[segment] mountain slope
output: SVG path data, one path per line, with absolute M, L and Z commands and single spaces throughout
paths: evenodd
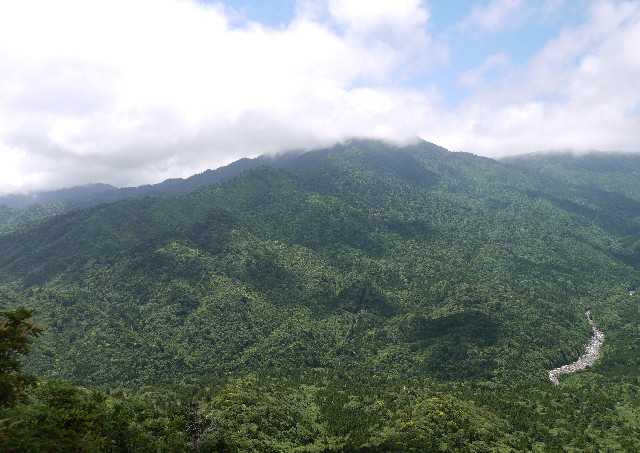
M 113 388 L 196 383 L 197 388 L 255 377 L 265 386 L 273 378 L 287 383 L 295 394 L 312 385 L 315 403 L 343 443 L 351 431 L 363 436 L 353 447 L 369 443 L 381 418 L 359 419 L 346 404 L 368 385 L 391 405 L 389 378 L 408 387 L 426 385 L 406 404 L 426 404 L 427 381 L 462 400 L 480 398 L 478 404 L 519 431 L 516 404 L 544 400 L 552 390 L 545 371 L 576 359 L 591 331 L 583 313 L 590 307 L 594 319 L 607 335 L 601 364 L 580 375 L 561 378 L 585 404 L 590 392 L 576 389 L 585 382 L 608 389 L 596 395 L 603 400 L 637 382 L 638 361 L 627 352 L 640 345 L 634 326 L 640 316 L 626 289 L 640 280 L 632 241 L 638 229 L 635 200 L 619 192 L 606 192 L 626 202 L 627 209 L 609 208 L 598 192 L 587 191 L 565 179 L 462 153 L 452 153 L 425 142 L 401 148 L 364 140 L 325 150 L 290 156 L 277 167 L 263 166 L 181 197 L 120 201 L 54 217 L 28 230 L 0 237 L 0 305 L 34 307 L 48 331 L 38 342 L 25 366 L 39 376 L 68 378 L 78 384 Z M 344 401 L 334 395 L 323 394 L 335 385 L 351 396 Z M 575 436 L 576 414 L 559 440 Z M 625 409 L 633 412 L 633 397 L 618 396 Z M 563 390 L 553 390 L 560 404 L 567 404 Z M 499 402 L 492 389 L 503 389 L 505 401 Z M 481 390 L 467 394 L 462 385 Z M 626 424 L 607 411 L 620 427 Z
M 457 376 L 494 376 L 514 372 L 540 373 L 578 351 L 589 329 L 581 314 L 591 303 L 590 291 L 624 287 L 637 278 L 637 270 L 615 258 L 626 253 L 617 231 L 601 227 L 579 210 L 566 210 L 566 200 L 553 198 L 557 188 L 526 177 L 493 161 L 462 154 L 452 154 L 425 144 L 394 151 L 377 142 L 362 142 L 347 148 L 303 156 L 289 164 L 295 173 L 264 167 L 182 198 L 125 201 L 57 217 L 25 233 L 13 235 L 0 242 L 0 275 L 4 281 L 42 288 L 55 306 L 57 294 L 70 292 L 76 310 L 89 305 L 108 338 L 118 366 L 98 360 L 96 374 L 88 382 L 72 374 L 79 382 L 100 384 L 109 368 L 113 380 L 145 379 L 144 374 L 220 372 L 227 369 L 253 369 L 258 357 L 280 366 L 339 366 L 346 357 L 377 367 L 389 367 L 384 357 L 396 350 L 408 375 L 431 373 L 448 379 Z M 94 332 L 81 325 L 65 326 L 82 315 L 65 315 L 60 334 L 70 331 L 80 335 L 72 345 L 56 340 L 57 359 L 70 354 Z M 154 344 L 185 351 L 183 361 L 155 358 Z M 121 338 L 126 334 L 144 349 L 133 357 Z M 215 323 L 208 339 L 199 338 L 193 325 Z M 200 357 L 213 345 L 227 360 Z M 492 361 L 498 353 L 509 360 L 509 367 L 501 367 Z M 301 349 L 283 360 L 283 351 L 298 342 Z M 144 369 L 128 361 L 153 356 Z M 43 355 L 39 370 L 55 368 Z M 302 331 L 291 330 L 293 319 L 302 320 Z M 524 349 L 516 352 L 506 346 L 515 341 Z M 162 324 L 164 334 L 156 334 L 151 326 Z
M 47 218 L 77 210 L 126 199 L 141 199 L 147 197 L 155 197 L 166 198 L 184 195 L 206 186 L 231 178 L 250 168 L 257 168 L 263 164 L 288 160 L 287 154 L 278 157 L 262 156 L 252 159 L 244 158 L 229 165 L 212 170 L 208 170 L 185 179 L 179 178 L 169 179 L 157 184 L 132 187 L 119 188 L 106 184 L 93 184 L 66 189 L 28 194 L 12 194 L 0 197 L 0 234 L 25 229 Z
M 512 166 L 529 169 L 567 182 L 585 191 L 604 191 L 604 194 L 618 194 L 640 202 L 640 153 L 592 152 L 586 154 L 564 153 L 534 153 L 507 157 L 500 160 L 506 164 Z
M 521 168 L 565 182 L 572 188 L 572 193 L 567 194 L 567 204 L 571 203 L 570 209 L 581 210 L 605 229 L 614 230 L 624 236 L 622 242 L 631 253 L 621 258 L 637 268 L 640 262 L 640 155 L 636 153 L 591 152 L 586 154 L 562 153 L 536 153 L 509 157 L 500 160 L 508 165 Z M 577 197 L 587 201 L 575 206 L 572 202 Z

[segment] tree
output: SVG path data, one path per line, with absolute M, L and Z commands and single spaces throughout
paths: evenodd
M 185 410 L 186 421 L 187 421 L 186 431 L 191 438 L 192 444 L 192 452 L 197 453 L 200 447 L 199 442 L 213 430 L 214 425 L 214 421 L 206 418 L 200 412 L 199 402 L 194 399 L 190 399 Z
M 34 378 L 21 373 L 21 365 L 19 357 L 29 353 L 32 337 L 38 337 L 44 328 L 31 318 L 32 310 L 20 309 L 14 311 L 0 311 L 0 407 L 8 406 L 14 402 L 25 386 L 33 382 Z

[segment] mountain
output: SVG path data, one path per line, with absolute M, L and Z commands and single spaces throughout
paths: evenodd
M 64 202 L 70 203 L 73 209 L 79 209 L 126 199 L 139 199 L 147 197 L 161 197 L 165 198 L 185 195 L 197 189 L 223 181 L 234 177 L 246 170 L 266 165 L 276 168 L 280 168 L 290 165 L 299 165 L 305 161 L 299 158 L 301 151 L 290 151 L 274 155 L 262 155 L 255 158 L 243 158 L 228 165 L 212 170 L 208 170 L 185 179 L 181 178 L 171 178 L 157 184 L 150 184 L 134 187 L 128 187 L 120 188 L 107 184 L 98 183 L 50 191 L 37 192 L 26 194 L 12 194 L 0 196 L 0 205 L 15 210 L 23 210 L 36 205 L 46 205 Z M 336 145 L 332 150 L 336 150 L 346 145 Z
M 117 190 L 116 187 L 106 184 L 91 184 L 89 185 L 44 192 L 39 192 L 27 194 L 11 194 L 0 197 L 0 205 L 5 205 L 10 208 L 17 209 L 24 209 L 37 204 L 49 204 L 64 200 L 83 202 L 102 196 L 107 192 Z
M 636 153 L 606 152 L 591 152 L 582 154 L 567 152 L 550 152 L 548 153 L 533 153 L 507 157 L 500 160 L 505 164 L 528 169 L 568 182 L 585 190 L 600 190 L 610 194 L 621 194 L 640 202 L 640 154 Z
M 266 165 L 275 168 L 294 168 L 312 163 L 320 154 L 341 149 L 356 141 L 352 140 L 328 149 L 317 151 L 309 162 L 308 156 L 300 158 L 302 151 L 289 151 L 274 155 L 263 155 L 253 158 L 243 158 L 228 165 L 212 170 L 208 170 L 185 179 L 179 178 L 168 179 L 160 183 L 133 187 L 118 188 L 111 185 L 98 183 L 64 189 L 26 194 L 11 194 L 0 197 L 0 235 L 29 228 L 47 218 L 77 210 L 126 199 L 139 199 L 150 197 L 169 198 L 188 194 L 198 189 L 235 177 L 244 171 Z
M 26 194 L 11 194 L 0 197 L 0 234 L 27 228 L 49 217 L 66 213 L 71 211 L 127 199 L 141 199 L 147 197 L 159 197 L 164 198 L 185 195 L 198 189 L 233 177 L 248 169 L 267 164 L 277 166 L 279 162 L 287 162 L 290 156 L 299 153 L 291 152 L 276 157 L 268 156 L 261 156 L 252 159 L 244 158 L 225 166 L 212 170 L 208 170 L 185 179 L 179 178 L 169 179 L 157 184 L 132 187 L 119 188 L 106 184 L 93 184 L 64 189 Z
M 624 236 L 620 239 L 625 247 L 632 252 L 632 256 L 620 257 L 636 267 L 640 261 L 640 235 L 636 226 L 640 223 L 638 212 L 640 200 L 640 153 L 601 152 L 592 152 L 584 154 L 566 153 L 536 153 L 514 156 L 501 159 L 503 163 L 568 183 L 572 191 L 564 196 L 570 199 L 577 197 L 589 200 L 589 203 L 582 203 L 575 208 L 586 212 L 585 214 L 604 228 L 616 229 Z
M 555 163 L 553 169 L 511 161 L 505 163 L 464 153 L 452 153 L 427 141 L 399 148 L 374 140 L 354 140 L 334 148 L 234 163 L 223 181 L 208 185 L 193 182 L 194 191 L 178 196 L 123 200 L 70 211 L 0 236 L 0 308 L 31 307 L 46 328 L 23 366 L 36 375 L 122 395 L 134 394 L 172 420 L 169 399 L 195 397 L 216 422 L 215 449 L 229 451 L 431 451 L 516 451 L 546 448 L 637 450 L 639 423 L 639 302 L 628 291 L 640 283 L 640 201 L 610 181 L 618 176 L 591 163 L 600 185 L 584 185 L 579 171 Z M 556 389 L 547 378 L 548 370 L 576 360 L 592 332 L 584 312 L 588 310 L 606 337 L 598 363 L 584 372 L 562 376 Z

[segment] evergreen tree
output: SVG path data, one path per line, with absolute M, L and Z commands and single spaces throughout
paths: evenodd
M 43 327 L 31 319 L 32 310 L 19 309 L 14 311 L 0 311 L 0 407 L 7 406 L 13 403 L 25 386 L 33 382 L 34 378 L 21 373 L 21 364 L 18 357 L 29 353 L 32 337 L 36 337 L 42 332 Z

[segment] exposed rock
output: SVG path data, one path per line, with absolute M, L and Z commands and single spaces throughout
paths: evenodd
M 552 370 L 548 374 L 549 378 L 555 386 L 559 385 L 558 375 L 566 373 L 570 373 L 582 370 L 593 365 L 598 358 L 600 353 L 600 349 L 605 337 L 602 331 L 598 329 L 594 321 L 592 320 L 590 310 L 585 313 L 593 330 L 593 334 L 589 342 L 585 347 L 585 353 L 579 357 L 577 361 Z

